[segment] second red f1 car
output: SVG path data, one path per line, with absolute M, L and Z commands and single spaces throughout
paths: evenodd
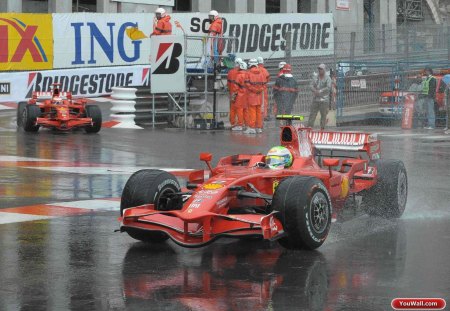
M 170 238 L 177 244 L 188 247 L 198 247 L 209 243 L 220 237 L 245 237 L 254 236 L 277 241 L 288 249 L 314 249 L 323 244 L 329 233 L 333 210 L 341 210 L 350 202 L 360 202 L 363 209 L 370 215 L 392 218 L 401 216 L 406 206 L 408 185 L 406 169 L 400 160 L 380 160 L 380 144 L 375 135 L 352 132 L 315 132 L 310 129 L 291 125 L 291 120 L 296 116 L 283 116 L 278 118 L 287 120 L 288 125 L 281 128 L 280 146 L 271 149 L 268 155 L 258 154 L 239 154 L 220 159 L 216 167 L 211 167 L 212 154 L 202 153 L 199 158 L 207 163 L 210 176 L 205 178 L 207 172 L 203 170 L 193 171 L 186 186 L 182 188 L 174 175 L 160 170 L 141 170 L 131 175 L 124 188 L 121 200 L 120 231 L 126 232 L 133 238 L 148 242 L 161 242 Z
M 87 133 L 96 133 L 100 131 L 102 123 L 102 115 L 98 106 L 94 105 L 87 105 L 86 99 L 72 99 L 72 94 L 69 92 L 61 92 L 59 89 L 59 84 L 53 84 L 53 88 L 52 92 L 33 92 L 32 98 L 27 102 L 20 102 L 17 111 L 17 126 L 22 127 L 27 132 L 37 132 L 41 126 L 55 129 L 65 131 L 77 128 L 84 128 Z

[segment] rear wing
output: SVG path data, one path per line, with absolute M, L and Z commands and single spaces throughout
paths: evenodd
M 371 160 L 380 159 L 381 148 L 380 147 L 380 142 L 377 137 L 377 134 L 372 134 L 356 132 L 342 132 L 320 131 L 310 131 L 310 138 L 315 149 L 322 150 L 331 150 L 365 152 L 366 152 Z
M 33 99 L 52 99 L 53 97 L 53 92 L 51 91 L 46 92 L 38 91 L 33 91 L 32 96 Z M 64 99 L 71 99 L 72 97 L 72 96 L 71 92 L 59 92 L 58 96 Z

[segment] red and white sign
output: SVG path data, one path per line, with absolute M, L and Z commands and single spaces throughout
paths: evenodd
M 346 11 L 350 10 L 350 0 L 336 0 L 336 10 L 342 10 Z
M 414 112 L 416 96 L 411 94 L 409 94 L 405 96 L 404 106 L 402 114 L 402 129 L 411 129 L 412 127 Z

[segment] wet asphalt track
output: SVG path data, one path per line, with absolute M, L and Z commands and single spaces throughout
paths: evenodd
M 395 129 L 383 128 L 382 145 L 384 158 L 403 158 L 409 175 L 409 195 L 406 211 L 401 219 L 392 221 L 365 216 L 360 213 L 348 216 L 346 222 L 333 224 L 330 236 L 323 246 L 314 252 L 284 250 L 276 244 L 254 241 L 223 240 L 201 249 L 183 249 L 170 242 L 159 246 L 150 246 L 133 240 L 125 234 L 116 233 L 118 211 L 89 211 L 82 214 L 0 224 L 0 310 L 320 310 L 391 310 L 390 303 L 394 297 L 433 297 L 450 298 L 450 138 L 439 133 L 412 132 L 407 134 Z M 60 202 L 118 198 L 129 175 L 140 167 L 203 168 L 197 158 L 200 151 L 212 151 L 216 159 L 227 154 L 243 152 L 265 152 L 279 139 L 275 129 L 256 137 L 220 132 L 103 129 L 98 135 L 86 135 L 82 132 L 61 134 L 46 130 L 30 135 L 16 130 L 10 120 L 13 112 L 0 112 L 0 212 L 9 208 Z M 59 160 L 65 169 L 51 170 L 51 162 L 30 165 L 26 158 Z M 14 161 L 9 156 L 20 156 L 24 163 Z

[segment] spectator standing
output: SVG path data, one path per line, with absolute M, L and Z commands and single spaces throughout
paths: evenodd
M 446 134 L 450 134 L 449 126 L 450 110 L 450 82 L 449 82 L 446 87 L 445 92 L 445 97 L 446 115 L 446 126 L 444 130 L 445 135 Z M 445 82 L 440 82 L 443 83 Z
M 428 126 L 424 128 L 431 130 L 435 128 L 435 105 L 436 87 L 437 85 L 435 77 L 433 75 L 433 71 L 431 67 L 426 67 L 424 72 L 426 76 L 422 83 L 422 87 L 421 98 L 423 98 L 425 107 L 426 107 L 427 113 Z
M 297 86 L 297 82 L 292 74 L 291 66 L 287 63 L 283 68 L 281 75 L 278 76 L 275 82 L 273 89 L 274 100 L 275 100 L 277 107 L 277 114 L 292 114 L 293 105 L 296 101 L 298 90 Z
M 264 89 L 263 101 L 261 107 L 262 105 L 262 111 L 263 117 L 266 121 L 268 118 L 269 96 L 268 95 L 268 84 L 270 81 L 270 75 L 268 71 L 265 67 L 264 64 L 264 60 L 261 56 L 257 58 L 258 64 L 259 67 L 262 73 L 262 74 L 265 78 L 266 83 Z
M 243 59 L 237 58 L 235 60 L 235 67 L 229 70 L 227 77 L 227 84 L 229 92 L 230 100 L 230 122 L 232 130 L 242 130 L 242 124 L 238 125 L 239 120 L 236 122 L 237 115 L 237 111 L 235 103 L 237 95 L 238 89 L 239 88 L 237 84 L 236 79 L 240 69 L 240 63 Z M 242 114 L 241 119 L 242 121 Z
M 261 106 L 263 98 L 266 78 L 262 73 L 259 67 L 256 59 L 250 59 L 248 63 L 249 67 L 248 74 L 247 86 L 248 106 L 248 129 L 243 133 L 250 134 L 262 133 L 263 124 Z
M 165 9 L 161 8 L 159 8 L 155 10 L 155 18 L 154 29 L 150 37 L 154 35 L 171 35 L 172 33 L 172 26 L 170 22 L 171 17 L 166 13 Z
M 313 93 L 313 100 L 311 106 L 309 118 L 308 122 L 308 126 L 312 128 L 319 111 L 321 116 L 320 121 L 320 127 L 322 131 L 325 128 L 329 106 L 330 103 L 329 98 L 332 84 L 331 79 L 326 73 L 326 68 L 325 64 L 320 64 L 318 67 L 319 74 L 318 74 L 317 78 L 318 79 L 314 78 L 310 86 L 311 90 Z
M 281 76 L 283 73 L 283 69 L 284 67 L 287 63 L 283 61 L 279 63 L 278 66 L 279 71 L 277 75 L 277 77 Z
M 214 59 L 215 63 L 218 63 L 221 54 L 223 49 L 223 23 L 222 18 L 219 17 L 219 13 L 215 10 L 211 10 L 208 15 L 210 22 L 210 26 L 208 30 L 208 34 L 210 43 L 210 54 L 212 59 Z
M 236 92 L 235 99 L 233 103 L 233 112 L 237 118 L 237 122 L 233 128 L 232 126 L 232 130 L 237 131 L 241 131 L 246 124 L 247 120 L 246 115 L 246 111 L 248 104 L 248 99 L 246 85 L 246 81 L 248 80 L 247 69 L 247 64 L 242 61 L 239 64 L 239 70 L 236 76 Z

